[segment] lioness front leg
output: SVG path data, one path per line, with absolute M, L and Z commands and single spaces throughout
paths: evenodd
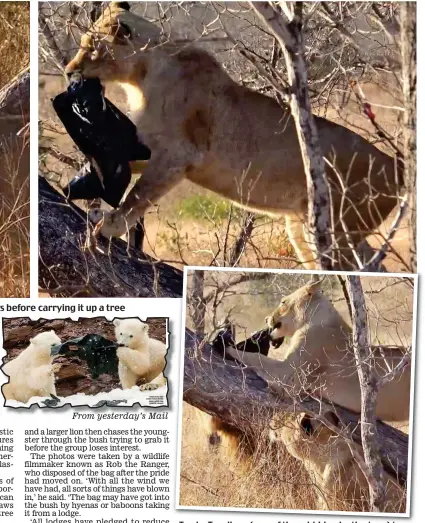
M 253 371 L 267 382 L 270 389 L 279 394 L 284 393 L 288 393 L 294 396 L 298 395 L 307 385 L 305 381 L 304 371 L 310 362 L 316 362 L 316 357 L 313 350 L 306 353 L 305 348 L 308 337 L 314 338 L 314 333 L 301 329 L 292 336 L 290 346 L 285 350 L 285 360 L 278 360 L 256 353 L 241 352 L 233 348 L 226 348 L 226 354 L 228 354 L 244 364 L 246 369 Z
M 287 360 L 279 360 L 273 359 L 258 353 L 250 353 L 240 352 L 232 348 L 226 348 L 226 353 L 230 355 L 245 365 L 245 369 L 254 371 L 259 376 L 265 380 L 271 390 L 278 394 L 288 392 L 292 395 L 297 395 L 301 389 L 299 381 L 296 377 L 295 365 L 300 359 L 298 354 L 295 354 L 294 357 Z
M 285 217 L 286 225 L 286 232 L 290 242 L 298 258 L 304 269 L 309 269 L 313 270 L 317 268 L 317 264 L 314 258 L 314 254 L 306 237 L 306 228 L 304 218 L 303 216 L 292 215 L 288 215 Z
M 179 154 L 174 155 L 163 151 L 162 154 L 157 152 L 152 158 L 142 175 L 131 190 L 125 200 L 117 210 L 110 212 L 100 209 L 95 209 L 89 212 L 90 221 L 95 224 L 101 222 L 100 233 L 106 237 L 119 237 L 126 234 L 129 230 L 146 211 L 150 205 L 156 202 L 160 197 L 164 195 L 183 178 L 187 167 L 193 163 L 190 153 L 184 154 L 184 149 L 179 145 L 170 146 L 168 151 L 178 150 Z

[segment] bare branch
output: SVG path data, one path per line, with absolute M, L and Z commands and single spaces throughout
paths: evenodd
M 312 237 L 313 252 L 322 269 L 332 270 L 332 257 L 331 214 L 329 188 L 326 176 L 324 159 L 321 149 L 316 125 L 313 116 L 308 92 L 307 69 L 305 58 L 305 50 L 302 26 L 302 2 L 297 2 L 292 20 L 288 23 L 284 20 L 282 15 L 268 2 L 251 2 L 251 6 L 273 33 L 280 45 L 284 55 L 291 92 L 291 110 L 296 126 L 307 181 L 309 230 Z
M 408 220 L 410 247 L 410 263 L 412 272 L 417 272 L 416 247 L 416 3 L 410 2 L 400 2 L 401 41 L 402 69 L 404 108 L 404 175 L 408 198 L 409 211 Z
M 370 504 L 373 512 L 383 512 L 385 491 L 383 480 L 383 469 L 379 454 L 379 448 L 377 440 L 376 411 L 376 405 L 378 390 L 378 385 L 373 364 L 373 355 L 368 343 L 367 311 L 360 279 L 358 276 L 347 276 L 348 286 L 348 291 L 350 298 L 351 308 L 353 312 L 353 346 L 359 378 L 361 394 L 361 435 L 370 493 Z

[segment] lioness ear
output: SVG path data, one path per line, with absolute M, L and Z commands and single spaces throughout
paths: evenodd
M 341 421 L 337 414 L 333 411 L 329 410 L 330 411 L 326 411 L 323 415 L 325 419 L 331 423 L 329 424 L 335 425 L 333 426 L 338 427 L 340 425 Z
M 149 331 L 149 325 L 146 323 L 142 323 L 142 330 L 146 333 L 150 332 Z
M 120 325 L 120 321 L 119 319 L 115 319 L 113 322 L 114 326 L 117 327 Z
M 307 295 L 308 293 L 311 297 L 313 295 L 320 290 L 321 286 L 321 280 L 312 279 L 308 284 L 307 291 Z
M 118 20 L 117 24 L 114 24 L 113 35 L 116 40 L 118 40 L 118 43 L 126 43 L 127 41 L 132 39 L 132 33 L 130 27 L 126 24 L 125 23 Z
M 312 418 L 307 414 L 305 413 L 301 413 L 298 417 L 299 425 L 306 435 L 311 436 L 315 433 L 315 428 L 312 422 Z
M 111 8 L 121 9 L 125 10 L 130 11 L 130 6 L 129 2 L 111 2 Z

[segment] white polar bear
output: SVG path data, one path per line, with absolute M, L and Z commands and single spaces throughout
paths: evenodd
M 160 341 L 149 337 L 149 326 L 145 323 L 138 319 L 126 319 L 122 320 L 116 319 L 114 322 L 116 339 L 119 346 L 117 350 L 117 354 L 119 361 L 118 371 L 122 388 L 127 389 L 132 387 L 137 384 L 142 384 L 141 388 L 145 390 L 152 390 L 166 383 L 163 373 L 165 365 L 166 345 Z
M 6 400 L 15 400 L 26 404 L 33 397 L 44 397 L 56 394 L 54 370 L 56 370 L 56 366 L 52 364 L 53 358 L 51 354 L 52 347 L 61 343 L 60 338 L 51 330 L 39 334 L 30 340 L 30 345 L 25 349 L 14 359 L 3 366 L 2 370 L 9 378 L 9 383 L 5 384 L 2 390 Z

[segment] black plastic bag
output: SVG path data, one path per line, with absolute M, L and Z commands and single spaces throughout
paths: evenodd
M 212 347 L 222 356 L 230 359 L 234 359 L 226 354 L 226 348 L 229 347 L 234 348 L 241 352 L 258 353 L 267 356 L 269 352 L 270 344 L 276 349 L 280 347 L 284 341 L 284 337 L 278 339 L 272 340 L 270 334 L 272 329 L 264 329 L 256 332 L 247 339 L 238 343 L 235 342 L 232 330 L 232 326 L 228 325 L 224 329 L 220 330 L 215 338 L 211 343 Z
M 150 149 L 138 140 L 136 127 L 128 117 L 103 96 L 103 90 L 99 79 L 78 78 L 72 82 L 66 91 L 56 96 L 52 101 L 53 106 L 65 128 L 77 146 L 90 162 L 77 177 L 71 181 L 64 191 L 69 199 L 86 199 L 101 198 L 114 208 L 118 207 L 131 179 L 130 161 L 147 160 L 151 157 Z
M 87 361 L 88 367 L 93 378 L 97 378 L 100 374 L 104 373 L 112 375 L 118 375 L 118 358 L 116 354 L 118 346 L 116 343 L 109 340 L 98 334 L 88 334 L 84 336 L 68 340 L 58 345 L 53 346 L 51 350 L 51 356 L 66 355 L 74 355 Z M 71 350 L 72 345 L 79 348 L 76 350 Z

